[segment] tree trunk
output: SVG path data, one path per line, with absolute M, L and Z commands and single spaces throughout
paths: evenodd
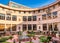
M 31 37 L 30 38 L 30 43 L 32 42 Z
M 46 43 L 48 42 L 43 42 Z
M 19 43 L 21 43 L 21 40 L 19 38 Z

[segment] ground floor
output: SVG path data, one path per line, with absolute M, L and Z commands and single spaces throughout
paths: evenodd
M 48 31 L 53 31 L 60 32 L 60 23 L 46 23 L 42 24 L 44 23 L 40 24 L 35 24 L 37 23 L 33 24 L 32 23 L 30 24 L 0 24 L 0 33 L 7 31 L 13 32 L 24 31 L 43 31 L 41 32 L 45 31 L 43 32 Z

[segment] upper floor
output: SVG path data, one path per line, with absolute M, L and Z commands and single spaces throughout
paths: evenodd
M 60 12 L 59 14 L 60 10 L 60 1 L 56 1 L 56 2 L 49 5 L 45 7 L 39 8 L 35 8 L 31 9 L 33 8 L 27 8 L 29 7 L 22 9 L 24 8 L 14 8 L 9 5 L 9 6 L 4 5 L 0 4 L 0 20 L 4 20 L 5 21 L 6 19 L 6 21 L 10 21 L 9 24 L 12 20 L 13 22 L 12 23 L 16 22 L 14 23 L 18 22 L 19 23 L 25 21 L 38 21 L 45 20 L 49 20 L 53 19 L 58 18 L 60 17 Z M 3 22 L 5 23 L 7 22 Z M 11 4 L 11 3 L 10 2 L 10 4 Z M 1 22 L 2 22 L 3 21 L 1 21 Z

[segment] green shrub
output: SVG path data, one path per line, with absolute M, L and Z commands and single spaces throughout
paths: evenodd
M 47 38 L 50 42 L 51 38 L 49 35 Z
M 47 42 L 50 41 L 46 38 L 48 37 L 42 36 L 40 38 L 41 43 L 42 42 Z
M 35 32 L 31 31 L 33 32 L 31 32 L 26 36 L 31 37 L 35 36 Z
M 7 40 L 12 38 L 12 36 L 8 36 L 6 37 L 2 37 L 0 38 L 0 42 L 5 42 Z
M 8 39 L 12 39 L 14 37 L 10 36 L 9 35 Z
M 0 38 L 0 42 L 4 42 L 9 39 L 4 37 L 2 38 Z
M 33 34 L 29 34 L 26 36 L 31 37 L 36 36 Z
M 11 43 L 9 42 L 1 42 L 4 43 Z
M 34 43 L 32 42 L 25 42 L 28 43 Z

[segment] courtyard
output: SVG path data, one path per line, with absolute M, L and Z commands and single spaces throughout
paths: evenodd
M 0 38 L 0 43 L 52 43 L 57 42 L 55 43 L 60 43 L 60 34 L 56 35 L 58 34 L 56 32 L 52 32 L 42 33 L 38 35 L 34 34 L 36 33 L 32 31 L 30 32 L 26 31 L 22 32 L 20 30 L 20 32 L 12 34 L 10 32 L 6 32 L 3 36 L 2 34 Z
M 6 0 L 8 1 L 4 0 L 3 1 L 1 0 L 0 1 L 0 43 L 60 43 L 60 0 Z

